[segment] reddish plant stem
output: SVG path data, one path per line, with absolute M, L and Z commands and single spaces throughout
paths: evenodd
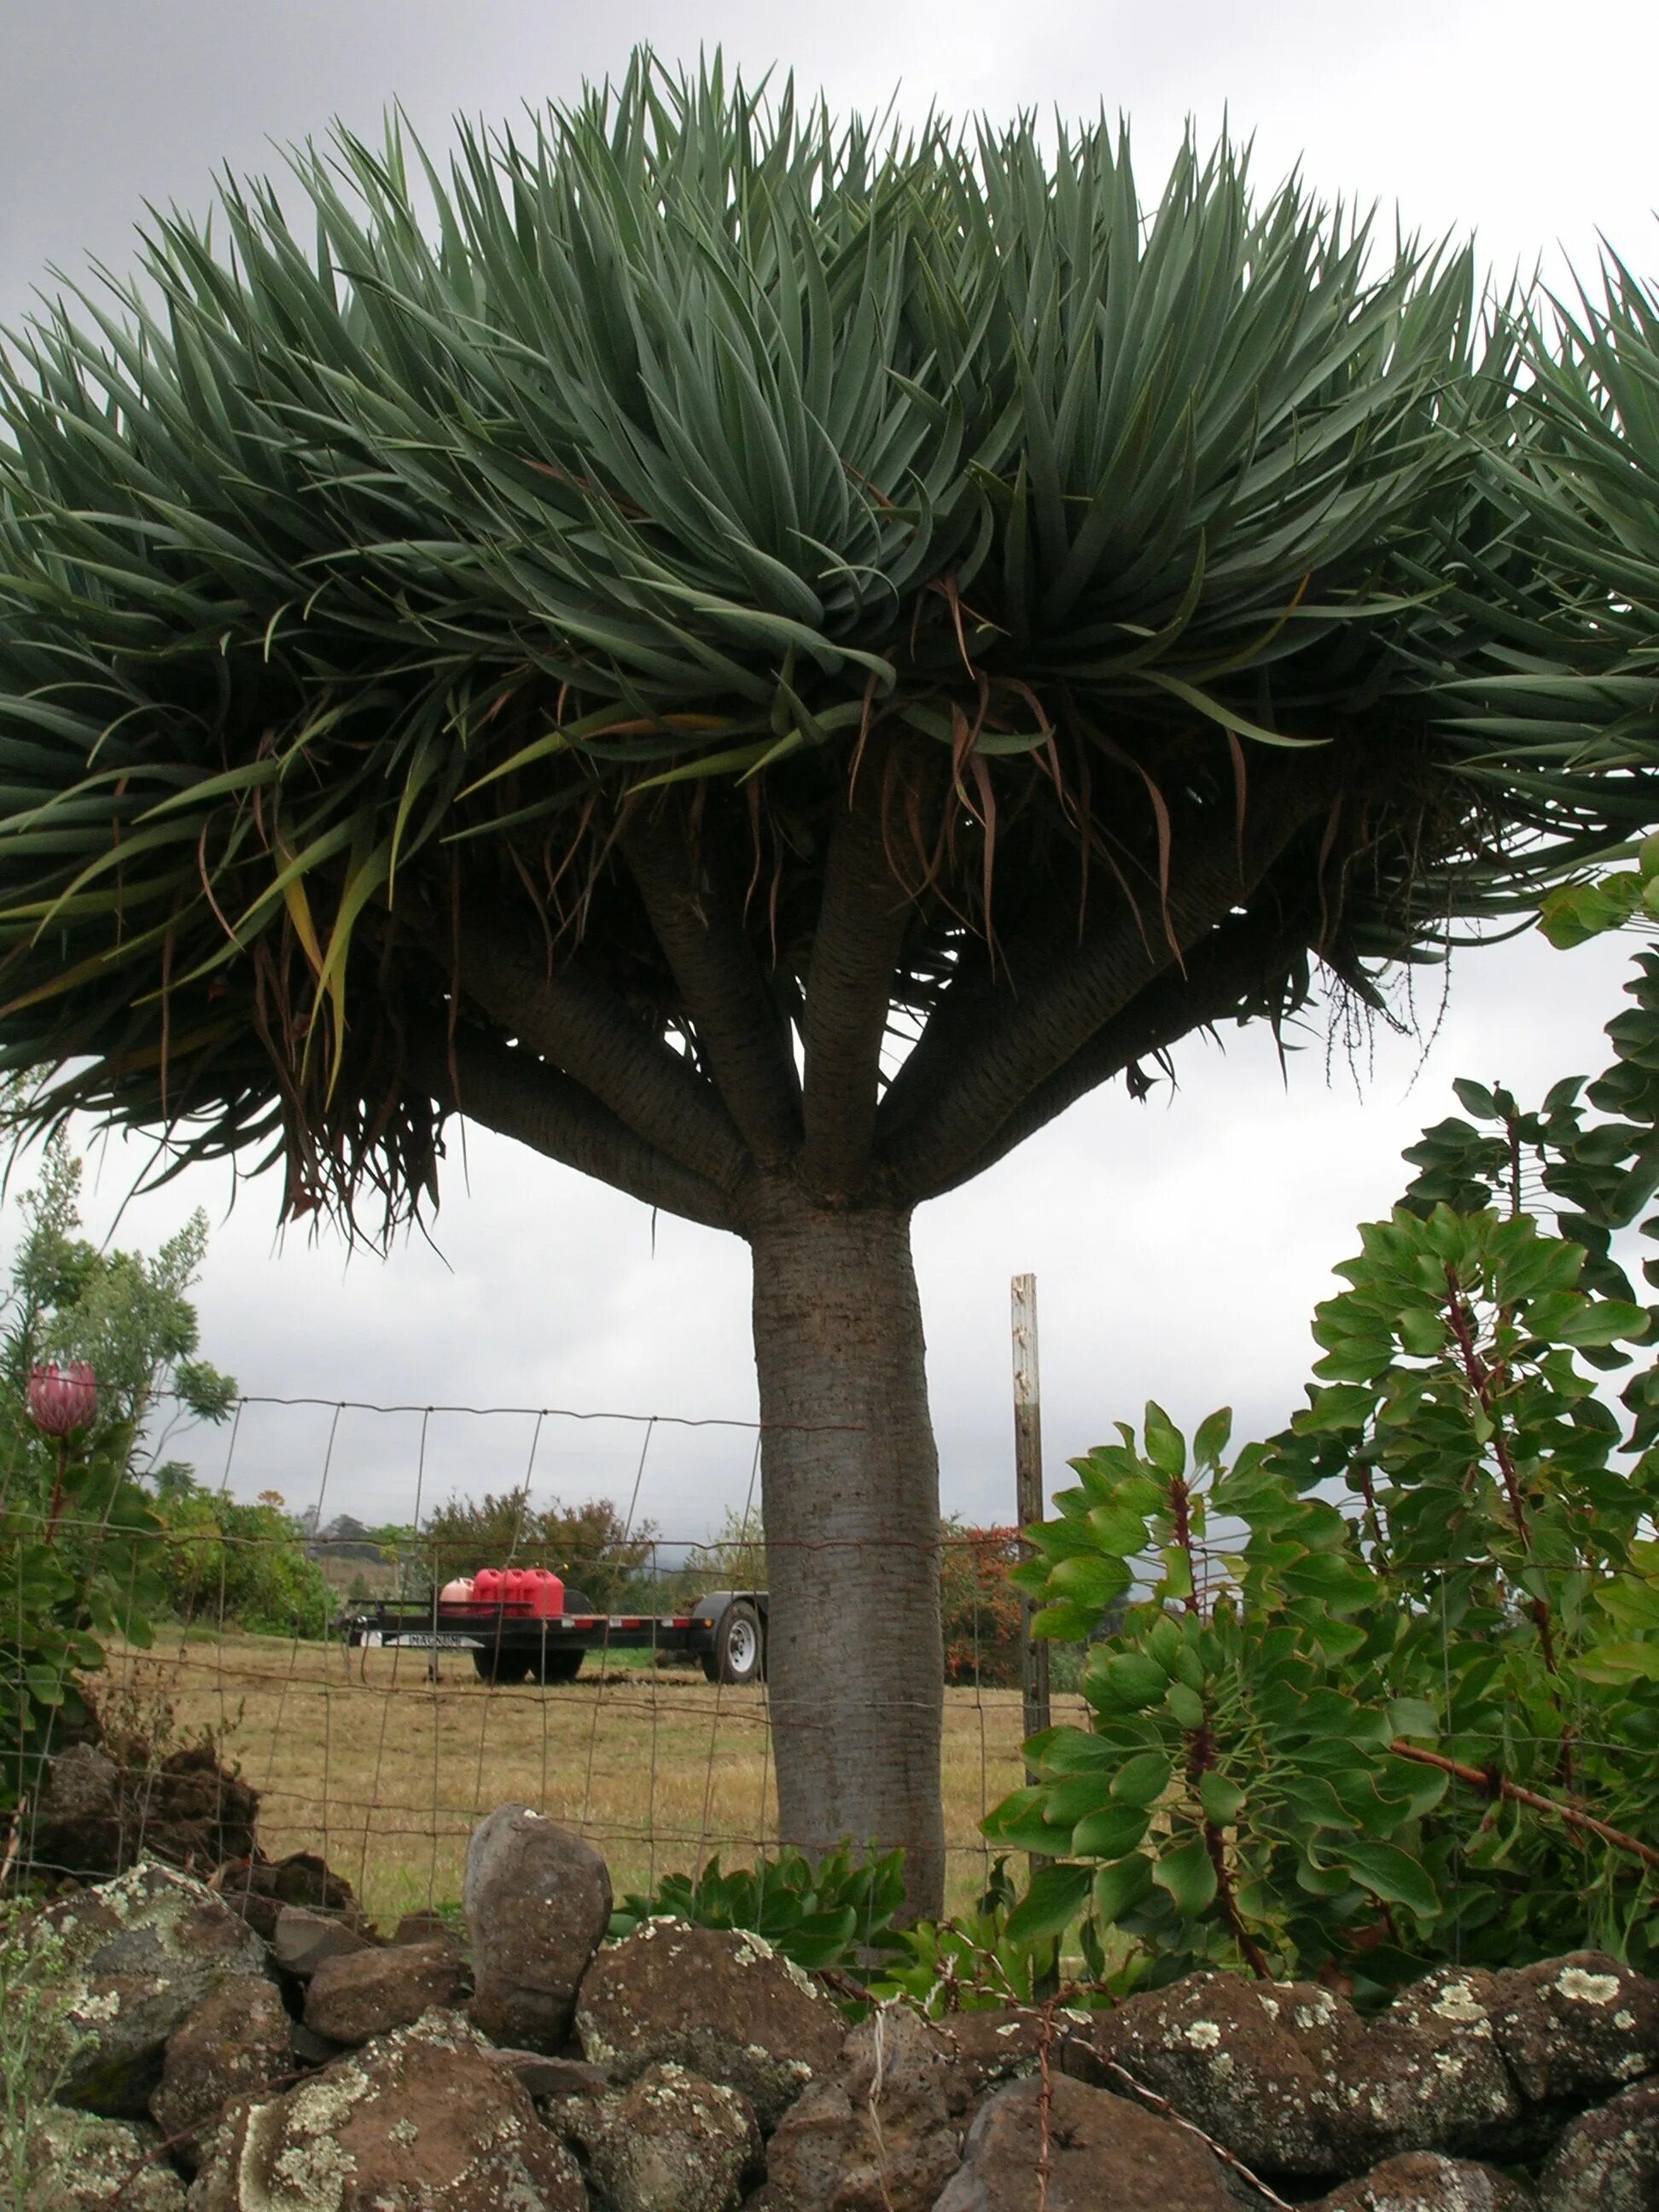
M 1452 1266 L 1445 1268 L 1449 1297 L 1448 1313 L 1469 1386 L 1492 1425 L 1493 1449 L 1516 1531 L 1523 1552 L 1530 1552 L 1530 1536 L 1523 1496 L 1492 1389 L 1491 1377 L 1480 1356 L 1472 1320 Z M 1559 1671 L 1549 1609 L 1543 1600 L 1534 1596 L 1529 1600 L 1528 1609 L 1538 1631 L 1547 1671 L 1553 1677 Z
M 1230 1930 L 1243 1956 L 1259 1979 L 1272 1980 L 1272 1971 L 1265 1955 L 1250 1934 L 1238 1909 L 1223 1835 L 1218 1825 L 1205 1816 L 1202 1831 L 1206 1851 L 1215 1873 L 1218 1895 Z M 1190 1487 L 1182 1477 L 1174 1477 L 1170 1486 L 1174 1540 L 1187 1559 L 1189 1587 L 1183 1601 L 1188 1615 L 1200 1613 L 1190 1505 Z M 1213 1739 L 1207 1719 L 1188 1735 L 1187 1781 L 1201 1808 L 1201 1778 L 1215 1764 Z
M 1170 1487 L 1171 1516 L 1175 1541 L 1187 1559 L 1189 1588 L 1183 1599 L 1184 1610 L 1191 1615 L 1200 1612 L 1200 1601 L 1198 1595 L 1197 1565 L 1194 1550 L 1190 1506 L 1191 1490 L 1184 1478 L 1177 1476 L 1171 1479 Z
M 1379 1574 L 1387 1575 L 1389 1568 L 1370 1466 L 1362 1459 L 1356 1462 L 1356 1472 L 1366 1508 L 1366 1514 L 1375 1549 L 1375 1563 Z
M 1389 1747 L 1394 1754 L 1434 1768 L 1484 1792 L 1490 1799 L 1504 1798 L 1556 1816 L 1573 1828 L 1595 1835 L 1613 1847 L 1630 1853 L 1648 1865 L 1659 1869 L 1659 1850 L 1585 1812 L 1512 1782 L 1493 1770 L 1482 1770 L 1396 1738 Z
M 1220 1826 L 1206 1816 L 1202 1822 L 1203 1840 L 1216 1877 L 1218 1895 L 1231 1936 L 1255 1976 L 1268 1982 L 1273 1978 L 1270 1964 L 1248 1929 L 1237 1905 L 1231 1870 L 1227 1862 L 1224 1841 Z M 1201 1804 L 1201 1778 L 1215 1765 L 1213 1738 L 1207 1720 L 1188 1735 L 1187 1781 L 1194 1798 Z
M 1041 2078 L 1039 2097 L 1039 2154 L 1036 2169 L 1038 2185 L 1037 2212 L 1048 2212 L 1050 2179 L 1053 2169 L 1052 2148 L 1052 2112 L 1053 2099 L 1052 2046 L 1054 2034 L 1054 1999 L 1044 2002 L 1040 2015 L 1039 2060 Z

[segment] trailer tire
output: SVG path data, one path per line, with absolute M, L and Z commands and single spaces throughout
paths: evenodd
M 764 1638 L 760 1616 L 755 1606 L 746 1600 L 736 1600 L 727 1607 L 715 1628 L 713 1650 L 702 1658 L 706 1680 L 738 1687 L 760 1681 L 764 1671 Z
M 492 1645 L 481 1648 L 475 1647 L 471 1654 L 476 1671 L 483 1681 L 498 1686 L 520 1683 L 528 1679 L 532 1671 L 532 1660 L 510 1650 Z
M 562 1611 L 565 1615 L 597 1616 L 597 1609 L 589 1597 L 580 1590 L 566 1586 L 563 1593 Z
M 568 1684 L 574 1681 L 580 1673 L 585 1655 L 582 1650 L 569 1650 L 549 1649 L 541 1655 L 537 1670 L 543 1686 Z

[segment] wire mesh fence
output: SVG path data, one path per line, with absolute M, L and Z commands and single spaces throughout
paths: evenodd
M 773 1705 L 763 1665 L 732 1664 L 715 1633 L 725 1613 L 697 1601 L 717 1589 L 750 1609 L 763 1658 L 772 1542 L 757 1521 L 761 1431 L 757 1424 L 527 1407 L 389 1407 L 313 1398 L 246 1398 L 195 1442 L 218 1458 L 205 1480 L 162 1462 L 142 1488 L 150 1526 L 131 1536 L 114 1489 L 94 1514 L 53 1497 L 48 1546 L 76 1549 L 103 1583 L 108 1620 L 148 1615 L 151 1633 L 104 1633 L 101 1663 L 87 1679 L 96 1730 L 65 1715 L 11 1747 L 17 1808 L 6 1819 L 6 1875 L 94 1875 L 151 1851 L 204 1872 L 248 1860 L 319 1859 L 381 1923 L 459 1899 L 471 1831 L 498 1803 L 520 1800 L 580 1832 L 605 1856 L 617 1893 L 651 1891 L 664 1875 L 748 1862 L 778 1842 Z M 994 1856 L 980 1822 L 1022 1780 L 1021 1606 L 1008 1579 L 1018 1531 L 941 1525 L 939 1540 L 945 1677 L 941 1774 L 950 1909 L 965 1908 L 985 1888 Z M 502 1631 L 503 1615 L 464 1589 L 482 1570 L 558 1578 L 558 1607 Z M 15 1589 L 0 1592 L 15 1633 L 0 1625 L 0 1674 L 25 1662 L 25 1547 L 9 1547 Z M 1193 1547 L 1201 1610 L 1235 1587 L 1223 1528 Z M 1492 1708 L 1492 1757 L 1532 1742 L 1523 1714 Z M 1053 1717 L 1083 1719 L 1084 1702 L 1062 1673 Z M 1448 1701 L 1459 1631 L 1440 1606 Z M 1594 1714 L 1573 1711 L 1572 1740 L 1593 1747 Z M 0 1468 L 0 1510 L 20 1472 Z
M 605 1854 L 617 1893 L 651 1889 L 664 1875 L 743 1863 L 777 1843 L 772 1704 L 763 1667 L 732 1669 L 710 1650 L 717 1617 L 694 1606 L 711 1589 L 752 1594 L 763 1632 L 769 1546 L 758 1526 L 759 1425 L 529 1408 L 383 1407 L 308 1399 L 242 1398 L 230 1415 L 209 1481 L 171 1478 L 155 1501 L 161 1535 L 115 1546 L 110 1520 L 61 1515 L 54 1540 L 106 1551 L 130 1584 L 118 1613 L 149 1597 L 153 1639 L 113 1636 L 90 1686 L 106 1754 L 125 1775 L 113 1813 L 84 1796 L 103 1770 L 82 1753 L 67 1770 L 83 1802 L 64 1799 L 63 1756 L 76 1731 L 60 1724 L 36 1752 L 9 1847 L 17 1873 L 96 1872 L 83 1861 L 156 1850 L 194 1861 L 316 1854 L 381 1922 L 459 1899 L 470 1832 L 495 1804 L 520 1799 L 582 1832 Z M 983 1889 L 993 1859 L 978 1823 L 1022 1778 L 1018 1603 L 1005 1578 L 1015 1532 L 943 1528 L 939 1540 L 946 1665 L 943 1771 L 951 1904 L 964 1906 Z M 488 1607 L 469 1621 L 462 1588 L 481 1569 L 559 1577 L 562 1613 L 528 1642 Z

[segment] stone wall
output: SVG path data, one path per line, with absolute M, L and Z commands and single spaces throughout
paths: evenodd
M 40 1914 L 68 1958 L 70 2023 L 87 2041 L 40 2134 L 39 2212 L 1216 2212 L 1294 2203 L 1339 2212 L 1655 2212 L 1659 2206 L 1659 1985 L 1592 1953 L 1492 1972 L 1440 1971 L 1368 2021 L 1325 1989 L 1201 1974 L 1101 2013 L 974 2010 L 930 2021 L 902 2005 L 881 2006 L 851 2027 L 829 1991 L 753 1937 L 656 1920 L 609 1944 L 609 1876 L 592 1846 L 527 1808 L 502 1807 L 474 1835 L 465 1887 L 466 1938 L 422 1914 L 386 1937 L 363 1923 L 346 1887 L 314 1860 L 238 1862 L 206 1883 L 156 1864 L 58 1899 Z

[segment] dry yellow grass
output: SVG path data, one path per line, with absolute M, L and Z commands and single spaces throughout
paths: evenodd
M 699 1674 L 611 1668 L 602 1680 L 594 1657 L 574 1686 L 485 1687 L 463 1655 L 445 1654 L 439 1683 L 427 1681 L 424 1654 L 233 1637 L 216 1643 L 191 1639 L 113 1658 L 112 1671 L 138 1699 L 166 1698 L 181 1734 L 222 1730 L 227 1754 L 263 1794 L 260 1838 L 271 1856 L 301 1848 L 319 1850 L 356 1887 L 368 1911 L 379 1920 L 459 1896 L 467 1838 L 477 1818 L 503 1800 L 523 1800 L 586 1833 L 605 1855 L 617 1893 L 644 1888 L 664 1874 L 693 1869 L 717 1850 L 727 1865 L 746 1861 L 776 1832 L 765 1690 L 710 1687 Z M 980 1891 L 989 1861 L 977 1824 L 983 1812 L 1019 1783 L 1020 1701 L 1017 1692 L 947 1691 L 943 1771 L 951 1910 L 964 1908 Z M 1080 1700 L 1057 1701 L 1056 1719 L 1080 1712 Z

